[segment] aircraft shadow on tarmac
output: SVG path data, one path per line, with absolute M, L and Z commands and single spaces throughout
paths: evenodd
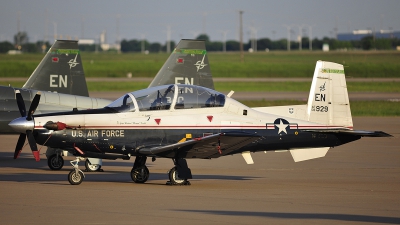
M 58 173 L 56 174 L 27 173 L 26 173 L 15 173 L 11 174 L 0 174 L 0 181 L 28 182 L 55 182 L 65 181 L 65 185 L 70 185 L 67 180 L 67 173 L 63 174 Z M 118 172 L 106 173 L 97 172 L 93 173 L 86 173 L 85 182 L 102 182 L 125 183 L 135 183 L 129 178 L 129 173 Z M 201 180 L 213 179 L 218 180 L 251 180 L 256 178 L 254 177 L 233 176 L 217 175 L 195 175 L 192 180 L 194 182 L 198 182 Z M 157 184 L 153 181 L 167 181 L 167 175 L 163 173 L 152 173 L 148 181 L 143 185 Z M 160 184 L 165 184 L 164 182 Z M 50 184 L 56 184 L 52 183 Z
M 302 219 L 329 220 L 343 221 L 354 222 L 369 222 L 391 224 L 400 224 L 400 218 L 396 217 L 375 216 L 367 215 L 338 214 L 320 213 L 294 213 L 272 212 L 259 212 L 237 211 L 211 210 L 176 210 L 174 211 L 188 212 L 209 214 L 231 216 L 245 216 L 262 217 L 282 219 L 294 219 L 298 220 Z
M 72 168 L 66 159 L 63 169 L 56 171 L 52 171 L 48 168 L 46 159 L 43 159 L 39 162 L 35 162 L 30 154 L 21 154 L 17 160 L 13 160 L 13 153 L 9 152 L 0 152 L 0 163 L 2 167 L 25 169 L 33 169 L 28 173 L 19 173 L 17 172 L 9 174 L 0 174 L 0 181 L 32 182 L 54 182 L 65 181 L 65 184 L 69 185 L 67 178 L 68 173 Z M 110 182 L 129 183 L 133 183 L 130 177 L 130 172 L 132 165 L 131 161 L 124 162 L 120 161 L 105 161 L 104 168 L 104 172 L 85 172 L 85 182 Z M 240 176 L 208 174 L 193 174 L 193 178 L 192 181 L 207 180 L 233 180 L 237 181 L 244 180 L 251 180 L 258 179 L 261 177 L 249 176 Z M 166 170 L 165 173 L 151 173 L 149 180 L 146 184 L 154 184 L 153 181 L 167 181 L 168 177 Z M 120 167 L 122 170 L 107 170 L 107 166 Z M 84 166 L 82 162 L 81 163 L 80 169 L 84 170 Z M 149 165 L 148 168 L 157 167 L 153 165 Z M 121 168 L 126 168 L 125 171 Z M 44 173 L 41 171 L 47 171 Z

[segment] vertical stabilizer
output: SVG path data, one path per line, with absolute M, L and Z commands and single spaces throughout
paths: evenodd
M 56 40 L 40 63 L 23 86 L 22 89 L 29 89 L 42 90 L 74 95 L 85 96 L 89 96 L 81 59 L 80 52 L 78 48 L 78 41 L 64 40 Z
M 183 39 L 178 44 L 163 66 L 159 71 L 154 79 L 150 84 L 149 87 L 157 86 L 167 84 L 175 84 L 175 83 L 196 85 L 214 89 L 214 86 L 207 54 L 205 47 L 205 41 L 199 40 L 187 40 Z
M 316 65 L 307 106 L 307 116 L 309 121 L 327 125 L 344 126 L 352 129 L 353 126 L 347 89 L 343 65 L 330 62 L 318 61 Z

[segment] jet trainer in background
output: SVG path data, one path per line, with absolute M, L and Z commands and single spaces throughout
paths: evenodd
M 307 106 L 294 106 L 288 113 L 293 116 L 286 116 L 267 112 L 283 108 L 262 108 L 252 109 L 232 99 L 230 94 L 226 95 L 208 88 L 187 84 L 175 84 L 159 86 L 128 93 L 107 106 L 100 109 L 33 115 L 34 110 L 39 103 L 40 95 L 36 95 L 28 114 L 25 113 L 25 105 L 18 104 L 22 117 L 12 121 L 9 125 L 23 136 L 27 133 L 32 151 L 36 151 L 36 143 L 54 148 L 66 149 L 78 157 L 70 163 L 75 167 L 69 174 L 68 179 L 71 184 L 80 184 L 85 176 L 77 166 L 82 157 L 91 157 L 109 159 L 130 159 L 133 155 L 135 159 L 131 173 L 132 180 L 137 183 L 147 182 L 150 174 L 145 162 L 149 156 L 154 160 L 159 157 L 172 159 L 174 166 L 169 172 L 169 184 L 189 184 L 192 175 L 185 159 L 190 158 L 208 159 L 235 154 L 242 154 L 248 164 L 253 163 L 250 152 L 288 150 L 296 162 L 325 156 L 330 148 L 360 139 L 362 137 L 387 137 L 391 135 L 378 131 L 367 131 L 353 130 L 353 126 L 343 65 L 329 62 L 318 61 L 316 65 Z M 22 102 L 22 96 L 17 93 L 17 102 Z M 20 140 L 16 146 L 21 146 Z
M 12 120 L 18 117 L 19 113 L 15 92 L 17 89 L 24 100 L 23 103 L 29 107 L 34 98 L 35 94 L 41 89 L 42 95 L 39 106 L 36 111 L 36 115 L 44 113 L 74 110 L 83 110 L 104 107 L 113 101 L 104 99 L 84 97 L 89 95 L 84 75 L 80 53 L 78 47 L 77 41 L 71 41 L 57 40 L 49 50 L 42 61 L 22 88 L 4 87 L 0 87 L 0 105 L 2 109 L 0 112 L 0 133 L 16 133 L 7 124 Z M 194 40 L 181 40 L 173 52 L 159 71 L 152 82 L 149 87 L 160 84 L 183 83 L 202 85 L 212 88 L 214 87 L 204 41 Z M 62 168 L 64 164 L 62 156 L 62 149 L 49 147 L 46 153 L 49 167 L 54 170 L 58 170 Z M 91 171 L 98 170 L 102 163 L 97 159 L 89 158 L 85 165 L 87 170 Z M 22 146 L 18 146 L 14 158 L 17 158 Z M 25 138 L 21 137 L 20 144 Z
M 30 105 L 35 95 L 38 91 L 42 91 L 41 103 L 37 110 L 36 114 L 72 110 L 81 110 L 104 107 L 112 101 L 108 100 L 88 97 L 88 91 L 77 41 L 65 40 L 56 40 L 22 88 L 16 88 L 9 86 L 0 86 L 0 134 L 11 134 L 16 132 L 7 125 L 10 121 L 18 117 L 19 113 L 15 93 L 18 90 L 25 100 L 18 104 L 23 104 Z M 46 152 L 49 167 L 54 170 L 61 169 L 64 163 L 61 156 L 62 150 L 60 149 L 48 148 Z M 95 170 L 99 169 L 98 160 L 94 159 L 89 159 L 94 163 L 86 162 L 87 170 Z M 14 158 L 19 157 L 15 153 Z
M 50 48 L 48 52 L 29 78 L 22 88 L 16 88 L 8 86 L 0 86 L 0 133 L 4 134 L 11 133 L 16 133 L 7 125 L 10 121 L 18 117 L 19 111 L 16 102 L 15 91 L 19 90 L 23 97 L 26 105 L 30 104 L 37 91 L 43 91 L 41 103 L 37 110 L 36 114 L 70 110 L 74 108 L 79 110 L 91 108 L 96 108 L 103 107 L 112 101 L 93 98 L 89 98 L 88 91 L 77 41 L 57 40 Z

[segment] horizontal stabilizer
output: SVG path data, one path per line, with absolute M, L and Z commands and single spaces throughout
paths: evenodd
M 298 162 L 312 159 L 324 157 L 330 148 L 331 147 L 323 147 L 321 148 L 317 148 L 299 149 L 291 149 L 290 152 L 295 162 Z
M 340 130 L 330 129 L 322 130 L 318 129 L 320 130 L 304 130 L 302 131 L 309 132 L 328 133 L 337 133 L 355 136 L 366 137 L 393 137 L 393 136 L 382 131 L 373 131 L 355 130 Z

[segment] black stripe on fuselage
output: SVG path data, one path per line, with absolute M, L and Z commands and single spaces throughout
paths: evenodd
M 202 137 L 206 135 L 238 130 L 200 129 L 122 129 L 118 130 L 114 129 L 67 129 L 53 132 L 48 140 L 48 134 L 44 134 L 40 135 L 40 133 L 47 133 L 47 130 L 36 130 L 37 134 L 36 137 L 39 144 L 44 144 L 46 141 L 46 146 L 65 149 L 73 149 L 73 146 L 78 146 L 83 152 L 93 152 L 101 154 L 109 153 L 124 156 L 129 154 L 133 156 L 138 155 L 137 149 L 142 147 L 163 146 L 174 144 L 187 137 L 187 134 L 191 134 L 192 138 Z M 261 138 L 243 147 L 236 149 L 222 149 L 222 154 L 217 151 L 217 145 L 205 148 L 189 146 L 161 153 L 157 156 L 162 157 L 173 158 L 177 156 L 185 158 L 215 158 L 226 155 L 236 154 L 245 151 L 255 152 L 260 151 L 288 150 L 298 148 L 334 147 L 359 139 L 359 136 L 331 133 L 305 132 L 298 130 L 282 135 L 277 134 L 276 130 L 256 130 L 245 130 L 246 133 L 257 133 Z

